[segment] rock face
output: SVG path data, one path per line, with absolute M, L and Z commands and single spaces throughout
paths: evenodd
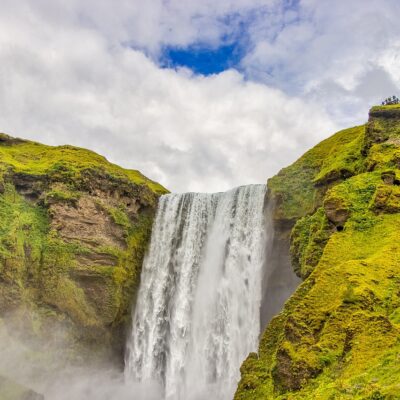
M 400 129 L 400 106 L 384 106 L 372 108 L 367 125 L 341 131 L 321 143 L 269 181 L 270 192 L 276 203 L 274 215 L 276 225 L 281 225 L 290 237 L 290 254 L 293 268 L 304 281 L 285 305 L 281 313 L 272 319 L 262 337 L 258 354 L 252 352 L 241 367 L 242 377 L 235 396 L 235 400 L 263 399 L 397 399 L 400 392 L 400 370 L 398 361 L 400 353 L 400 209 L 399 205 Z
M 289 251 L 290 247 L 290 224 L 284 223 L 274 218 L 270 224 L 266 224 L 270 227 L 270 231 L 267 237 L 271 238 L 267 248 L 267 260 L 268 266 L 264 269 L 269 271 L 269 275 L 264 277 L 263 288 L 263 297 L 261 307 L 261 327 L 263 330 L 273 317 L 280 312 L 285 302 L 296 289 L 301 281 L 296 275 L 292 267 Z M 274 198 L 270 191 L 267 195 L 267 218 L 276 210 Z
M 109 162 L 104 158 L 90 151 L 69 146 L 51 147 L 0 134 L 0 318 L 6 319 L 9 330 L 24 333 L 30 341 L 39 339 L 56 345 L 62 331 L 62 346 L 72 359 L 87 357 L 116 357 L 121 360 L 125 332 L 140 274 L 140 268 L 150 234 L 152 221 L 159 195 L 166 192 L 164 188 L 146 178 L 137 171 L 125 170 Z

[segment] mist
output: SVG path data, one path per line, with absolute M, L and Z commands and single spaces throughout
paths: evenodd
M 124 375 L 121 367 L 105 362 L 94 363 L 91 359 L 86 364 L 84 359 L 74 361 L 64 349 L 68 347 L 63 344 L 68 334 L 58 323 L 51 327 L 53 340 L 46 343 L 35 336 L 29 331 L 15 324 L 15 315 L 11 314 L 0 321 L 0 376 L 5 378 L 34 391 L 39 394 L 44 396 L 45 400 L 133 400 L 158 400 L 163 397 L 162 390 L 156 382 L 141 383 L 125 382 Z

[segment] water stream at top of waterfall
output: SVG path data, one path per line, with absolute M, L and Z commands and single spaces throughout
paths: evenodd
M 149 250 L 143 265 L 141 282 L 132 322 L 132 330 L 127 342 L 125 376 L 127 381 L 148 383 L 153 382 L 162 388 L 164 398 L 168 400 L 225 400 L 232 399 L 240 375 L 239 367 L 250 351 L 256 351 L 260 332 L 260 320 L 261 292 L 267 239 L 266 220 L 264 214 L 266 185 L 250 185 L 237 188 L 225 193 L 208 194 L 190 193 L 164 195 L 160 199 Z

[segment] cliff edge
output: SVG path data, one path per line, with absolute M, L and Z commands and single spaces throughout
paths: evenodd
M 21 340 L 33 344 L 41 342 L 63 351 L 63 355 L 75 362 L 80 359 L 113 357 L 121 363 L 126 329 L 135 292 L 138 284 L 143 256 L 150 236 L 151 226 L 159 195 L 168 192 L 162 186 L 148 179 L 137 171 L 124 169 L 109 162 L 103 157 L 91 151 L 70 146 L 53 147 L 0 134 L 0 322 L 9 336 L 22 335 Z
M 400 235 L 400 105 L 372 107 L 367 124 L 339 132 L 319 144 L 268 182 L 270 193 L 276 204 L 274 213 L 275 225 L 280 226 L 282 234 L 290 235 L 290 253 L 292 265 L 303 282 L 285 305 L 281 313 L 272 320 L 262 336 L 258 353 L 251 353 L 241 367 L 242 378 L 235 396 L 235 400 L 265 399 L 397 399 L 400 392 Z

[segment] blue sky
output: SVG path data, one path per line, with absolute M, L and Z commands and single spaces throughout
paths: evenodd
M 51 144 L 70 144 L 93 149 L 122 166 L 137 169 L 174 191 L 219 191 L 243 184 L 264 182 L 281 168 L 291 163 L 305 151 L 338 129 L 366 122 L 369 107 L 390 95 L 400 94 L 400 3 L 396 0 L 296 0 L 184 0 L 121 1 L 101 0 L 43 0 L 39 2 L 3 0 L 0 16 L 0 108 L 0 131 Z
M 192 45 L 186 48 L 168 47 L 163 50 L 161 65 L 166 68 L 172 68 L 185 67 L 190 69 L 195 73 L 201 74 L 206 76 L 212 74 L 217 74 L 231 68 L 237 68 L 244 53 L 239 42 L 220 46 L 216 48 L 210 48 L 209 46 L 200 44 Z
M 217 43 L 197 42 L 191 43 L 186 46 L 166 46 L 162 49 L 159 62 L 162 67 L 171 68 L 176 68 L 183 67 L 188 68 L 195 73 L 205 75 L 217 74 L 226 70 L 233 68 L 240 70 L 240 62 L 249 49 L 250 44 L 248 30 L 253 21 L 262 14 L 263 8 L 258 9 L 251 9 L 243 15 L 236 13 L 227 15 L 218 19 L 219 25 L 223 27 L 221 30 L 222 34 Z
M 268 6 L 263 6 L 248 9 L 244 14 L 238 13 L 229 14 L 218 19 L 218 23 L 224 27 L 221 31 L 224 32 L 218 39 L 218 43 L 197 42 L 191 43 L 185 46 L 168 46 L 163 47 L 158 61 L 161 66 L 167 68 L 174 68 L 185 67 L 197 74 L 207 75 L 216 74 L 232 68 L 242 71 L 240 63 L 245 55 L 252 50 L 253 43 L 249 34 L 251 27 L 263 19 L 267 20 L 270 15 Z M 300 0 L 283 0 L 280 5 L 281 13 L 292 13 L 297 16 L 289 21 L 282 20 L 278 22 L 282 25 L 276 27 L 275 36 L 285 28 L 287 24 L 301 23 L 300 17 L 298 16 Z

